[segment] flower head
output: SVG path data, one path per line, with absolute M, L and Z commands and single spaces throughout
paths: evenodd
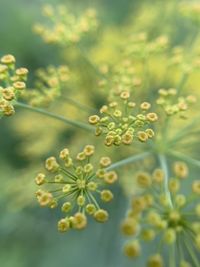
M 100 110 L 101 116 L 93 115 L 89 117 L 89 123 L 96 127 L 96 136 L 105 135 L 105 145 L 110 146 L 114 145 L 118 146 L 122 144 L 126 145 L 130 145 L 134 140 L 138 140 L 141 142 L 145 142 L 149 139 L 153 138 L 155 132 L 150 128 L 150 125 L 158 120 L 157 114 L 153 112 L 149 112 L 151 105 L 147 102 L 143 102 L 140 106 L 139 111 L 134 110 L 136 104 L 130 101 L 130 95 L 128 91 L 123 91 L 119 96 L 119 102 L 111 102 L 108 106 L 104 105 Z
M 26 68 L 16 68 L 15 63 L 16 61 L 14 56 L 9 54 L 4 56 L 0 59 L 0 113 L 0 117 L 3 116 L 11 116 L 15 113 L 14 104 L 17 99 L 21 96 L 23 92 L 26 87 L 26 82 L 28 71 Z
M 173 259 L 175 262 L 175 266 L 193 266 L 186 261 L 188 254 L 189 255 L 191 263 L 200 249 L 200 234 L 200 224 L 199 220 L 200 212 L 200 204 L 199 200 L 200 192 L 200 184 L 199 180 L 193 181 L 191 187 L 191 193 L 187 195 L 180 192 L 182 183 L 188 174 L 188 168 L 186 164 L 182 162 L 175 162 L 173 169 L 174 170 L 173 177 L 166 183 L 165 179 L 166 179 L 164 172 L 160 169 L 156 169 L 152 174 L 145 173 L 145 172 L 137 174 L 136 181 L 141 190 L 137 195 L 133 196 L 131 203 L 131 207 L 122 223 L 121 229 L 124 234 L 131 239 L 125 244 L 124 249 L 125 254 L 132 258 L 139 256 L 143 242 L 150 243 L 156 240 L 160 245 L 159 255 L 155 250 L 155 254 L 148 259 L 147 266 L 152 267 L 154 266 L 163 267 L 164 263 L 163 257 L 164 251 L 169 251 L 180 247 L 176 252 L 180 260 Z M 181 249 L 184 253 L 179 254 Z M 192 255 L 190 251 L 194 251 Z
M 95 30 L 97 27 L 97 23 L 96 14 L 95 10 L 91 9 L 86 10 L 83 16 L 77 17 L 69 12 L 65 5 L 59 5 L 55 7 L 51 5 L 45 5 L 43 8 L 43 15 L 46 17 L 47 23 L 41 24 L 39 23 L 34 26 L 34 30 L 37 34 L 41 36 L 43 40 L 47 43 L 54 44 L 58 44 L 63 46 L 75 44 L 77 43 L 88 33 Z
M 188 109 L 190 104 L 192 104 L 196 102 L 196 98 L 194 96 L 190 95 L 183 97 L 178 97 L 177 93 L 178 95 L 177 89 L 173 88 L 167 89 L 163 89 L 163 88 L 159 90 L 159 97 L 157 100 L 157 104 L 161 106 L 167 115 L 170 116 L 177 114 L 179 114 L 181 118 L 185 118 L 185 114 Z
M 40 173 L 36 176 L 35 181 L 38 186 L 46 186 L 45 190 L 39 190 L 36 192 L 36 196 L 40 205 L 52 208 L 59 206 L 62 212 L 67 215 L 58 222 L 58 230 L 64 232 L 72 228 L 77 229 L 82 229 L 86 227 L 87 223 L 87 215 L 91 215 L 97 222 L 103 223 L 108 220 L 108 212 L 100 207 L 98 203 L 100 200 L 106 203 L 111 201 L 113 198 L 113 194 L 110 189 L 107 188 L 117 180 L 117 174 L 113 171 L 108 171 L 107 167 L 111 165 L 111 161 L 109 157 L 102 157 L 98 163 L 99 164 L 93 164 L 91 160 L 94 154 L 95 150 L 94 146 L 90 145 L 86 145 L 83 150 L 77 154 L 75 159 L 71 158 L 70 151 L 66 148 L 61 151 L 59 156 L 62 163 L 59 163 L 55 157 L 49 157 L 45 163 L 45 167 L 49 174 Z
M 30 104 L 30 105 L 35 106 L 47 106 L 60 96 L 63 88 L 65 87 L 68 82 L 70 78 L 70 72 L 68 67 L 64 65 L 58 66 L 60 67 L 49 66 L 45 69 L 38 69 L 36 73 L 36 77 L 37 79 L 35 83 L 35 87 L 38 89 L 33 89 L 26 92 L 24 96 Z
M 142 33 L 131 35 L 129 38 L 129 46 L 126 47 L 126 54 L 129 54 L 127 55 L 132 56 L 137 59 L 143 59 L 152 56 L 152 55 L 161 53 L 165 51 L 168 46 L 169 41 L 167 36 L 163 35 L 159 36 L 153 40 L 148 40 L 148 37 L 146 33 L 144 32 L 140 32 Z
M 125 57 L 116 64 L 112 68 L 111 66 L 106 68 L 106 73 L 105 70 L 105 66 L 103 66 L 103 71 L 101 67 L 99 71 L 103 74 L 103 78 L 101 80 L 100 79 L 98 84 L 102 91 L 103 88 L 105 92 L 109 92 L 109 100 L 113 100 L 114 97 L 121 94 L 122 99 L 126 99 L 135 88 L 140 88 L 142 84 L 142 80 L 138 75 L 134 66 L 134 62 L 129 58 L 131 57 Z M 136 103 L 132 102 L 130 106 L 134 107 Z M 112 105 L 113 107 L 116 103 L 114 101 Z

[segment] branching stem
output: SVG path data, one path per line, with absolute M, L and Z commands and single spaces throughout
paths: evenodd
M 141 160 L 151 155 L 151 152 L 145 152 L 140 154 L 132 156 L 131 156 L 125 159 L 119 161 L 115 163 L 114 163 L 105 170 L 109 171 L 115 169 L 128 164 Z
M 164 171 L 165 179 L 164 186 L 164 190 L 167 196 L 170 206 L 173 207 L 171 196 L 168 186 L 168 180 L 169 176 L 168 172 L 167 161 L 165 155 L 161 154 L 160 154 L 158 156 L 162 170 Z

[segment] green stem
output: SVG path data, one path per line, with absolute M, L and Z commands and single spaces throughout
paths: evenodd
M 164 187 L 165 192 L 167 197 L 168 197 L 168 200 L 171 207 L 173 207 L 171 196 L 171 195 L 168 188 L 168 179 L 169 177 L 168 172 L 167 161 L 165 155 L 161 154 L 158 155 L 158 156 L 162 170 L 163 170 L 165 176 Z
M 179 97 L 181 92 L 184 87 L 184 86 L 188 79 L 189 75 L 188 73 L 184 73 L 181 78 L 177 88 L 177 97 Z
M 182 261 L 184 260 L 184 256 L 183 249 L 181 243 L 181 238 L 180 234 L 181 233 L 177 234 L 177 243 L 176 241 L 177 245 L 177 249 L 179 254 L 178 257 L 179 255 L 179 260 Z
M 189 124 L 185 127 L 179 132 L 170 140 L 170 144 L 173 144 L 181 140 L 183 139 L 181 138 L 183 138 L 190 133 L 191 135 L 191 129 L 193 129 L 196 124 L 198 124 L 200 119 L 199 118 L 198 116 L 197 118 L 196 118 Z
M 70 125 L 86 130 L 92 132 L 94 131 L 93 128 L 85 123 L 69 119 L 66 118 L 62 116 L 58 115 L 55 114 L 47 111 L 43 109 L 33 107 L 27 104 L 21 103 L 22 102 L 17 102 L 16 101 L 15 106 L 29 110 L 33 112 L 34 112 L 50 117 L 63 122 Z
M 71 173 L 65 169 L 64 168 L 60 168 L 60 172 L 61 172 L 68 176 L 68 178 L 73 179 L 71 180 L 76 181 L 77 179 L 78 178 Z
M 141 160 L 151 155 L 151 152 L 145 152 L 143 153 L 129 157 L 125 159 L 124 159 L 112 164 L 112 165 L 105 169 L 108 171 L 115 169 L 128 164 Z
M 65 96 L 62 96 L 62 99 L 67 101 L 67 102 L 73 106 L 86 112 L 88 112 L 97 113 L 98 111 L 85 105 L 80 103 L 73 99 Z
M 148 59 L 148 55 L 145 55 L 143 59 L 143 66 L 144 78 L 143 76 L 144 82 L 144 89 L 147 89 L 149 86 L 149 80 L 150 76 L 149 71 Z
M 187 162 L 192 164 L 198 167 L 200 167 L 200 161 L 187 156 L 179 152 L 174 151 L 170 151 L 169 153 L 174 156 L 180 159 L 187 161 Z
M 97 208 L 98 209 L 100 209 L 100 207 L 97 202 L 93 195 L 88 191 L 87 193 L 88 193 L 89 198 L 91 198 L 91 199 Z
M 70 184 L 74 185 L 76 183 L 66 181 L 60 182 L 51 181 L 47 181 L 44 183 L 51 184 L 57 184 L 55 185 L 64 184 Z
M 80 54 L 83 59 L 87 64 L 89 66 L 93 69 L 97 76 L 101 76 L 102 78 L 106 78 L 105 77 L 93 63 L 94 62 L 91 62 L 86 53 L 80 45 L 76 45 L 77 49 L 79 50 Z
M 172 244 L 169 249 L 170 249 L 170 267 L 176 267 L 176 263 L 175 248 L 175 244 Z
M 188 253 L 189 253 L 194 264 L 194 266 L 199 267 L 199 261 L 196 256 L 193 249 L 188 242 L 190 240 L 186 239 L 188 240 L 185 240 L 184 236 L 183 238 L 185 246 L 188 251 Z M 186 238 L 186 235 L 185 236 Z

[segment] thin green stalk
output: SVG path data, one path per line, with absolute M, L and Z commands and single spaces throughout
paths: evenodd
M 169 176 L 168 172 L 167 161 L 165 155 L 161 154 L 160 155 L 159 153 L 158 158 L 160 162 L 161 167 L 164 172 L 165 177 L 164 186 L 164 190 L 167 196 L 170 206 L 173 207 L 171 196 L 168 186 L 168 182 Z
M 169 247 L 170 253 L 170 267 L 176 267 L 176 261 L 175 248 L 175 244 L 171 244 L 170 249 Z
M 149 68 L 148 59 L 148 55 L 145 55 L 143 59 L 143 68 L 144 78 L 143 76 L 144 82 L 144 86 L 142 87 L 147 88 L 149 87 L 149 81 L 150 83 L 149 78 L 150 80 Z
M 70 172 L 63 168 L 60 168 L 60 172 L 64 173 L 66 175 L 71 179 L 75 181 L 77 180 L 77 177 Z
M 78 49 L 80 53 L 80 54 L 84 60 L 88 65 L 89 66 L 92 68 L 97 75 L 103 77 L 101 78 L 105 78 L 106 77 L 102 74 L 104 73 L 101 73 L 97 67 L 92 63 L 88 57 L 88 56 L 81 46 L 80 45 L 76 45 L 76 46 Z
M 99 112 L 95 109 L 87 106 L 81 103 L 80 103 L 73 99 L 65 96 L 62 96 L 62 100 L 66 100 L 67 102 L 73 106 L 86 112 L 98 113 Z
M 194 266 L 199 267 L 199 261 L 196 256 L 192 247 L 189 245 L 188 240 L 184 239 L 186 238 L 186 236 L 185 234 L 183 238 L 185 246 L 194 264 Z
M 128 164 L 141 160 L 151 155 L 151 152 L 145 152 L 143 153 L 129 157 L 125 159 L 124 159 L 112 164 L 112 165 L 105 169 L 108 171 L 115 169 Z
M 175 143 L 180 140 L 187 135 L 196 124 L 198 124 L 200 119 L 199 118 L 198 116 L 197 118 L 196 118 L 189 124 L 185 127 L 173 137 L 170 141 L 170 143 L 173 143 L 171 144 Z
M 87 192 L 89 197 L 90 197 L 97 208 L 98 209 L 100 209 L 100 207 L 97 202 L 93 195 L 89 192 Z
M 27 104 L 21 103 L 22 102 L 17 102 L 16 101 L 15 106 L 26 109 L 30 111 L 38 113 L 63 122 L 70 125 L 83 129 L 88 131 L 93 132 L 94 130 L 92 126 L 88 125 L 85 123 L 69 119 L 68 119 L 64 117 L 47 111 L 43 109 L 33 107 Z
M 58 188 L 60 189 L 52 190 L 48 191 L 51 193 L 55 193 L 63 190 L 61 189 L 63 188 Z
M 160 237 L 160 240 L 158 240 L 156 249 L 158 254 L 161 254 L 161 252 L 163 248 L 164 242 L 163 243 L 163 239 L 164 238 Z
M 48 181 L 44 183 L 51 184 L 57 184 L 55 185 L 64 184 L 72 184 L 73 186 L 74 182 L 62 181 L 64 182 L 62 182 Z
M 186 155 L 179 152 L 174 151 L 170 151 L 169 153 L 174 156 L 182 160 L 188 161 L 187 162 L 192 164 L 198 167 L 200 167 L 200 161 L 187 156 Z
M 177 88 L 177 96 L 178 98 L 181 92 L 184 87 L 184 86 L 186 83 L 188 79 L 189 75 L 188 73 L 184 73 L 181 78 Z
M 179 260 L 182 261 L 184 260 L 184 256 L 183 249 L 181 243 L 181 237 L 179 232 L 177 235 L 177 243 L 176 241 L 177 245 L 177 249 L 179 254 Z

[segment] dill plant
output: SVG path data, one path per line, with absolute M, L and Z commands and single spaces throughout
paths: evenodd
M 46 173 L 40 171 L 35 179 L 35 183 L 40 187 L 35 193 L 40 206 L 60 210 L 63 214 L 57 225 L 59 232 L 66 232 L 70 229 L 82 230 L 87 226 L 88 215 L 92 216 L 97 222 L 104 223 L 109 219 L 109 213 L 100 206 L 102 202 L 116 201 L 112 189 L 112 185 L 119 181 L 121 186 L 125 188 L 123 177 L 127 175 L 122 170 L 118 176 L 116 171 L 127 165 L 133 165 L 134 169 L 131 175 L 135 181 L 133 193 L 126 195 L 130 200 L 130 206 L 121 224 L 121 231 L 126 239 L 123 248 L 124 254 L 135 261 L 142 253 L 142 248 L 144 243 L 156 245 L 154 254 L 145 259 L 147 267 L 177 266 L 181 267 L 200 266 L 199 256 L 200 244 L 200 180 L 192 177 L 187 165 L 200 167 L 200 161 L 180 149 L 183 140 L 196 134 L 192 129 L 198 126 L 199 117 L 192 118 L 191 111 L 198 101 L 196 97 L 186 88 L 188 80 L 192 78 L 192 74 L 199 71 L 198 32 L 195 27 L 195 34 L 191 44 L 191 50 L 188 54 L 184 47 L 177 47 L 170 44 L 170 36 L 162 35 L 152 38 L 145 32 L 136 31 L 127 37 L 128 45 L 123 43 L 118 44 L 121 52 L 115 63 L 99 64 L 92 62 L 82 49 L 82 40 L 96 31 L 99 24 L 95 10 L 89 9 L 79 17 L 74 16 L 65 6 L 54 7 L 49 5 L 44 7 L 43 13 L 47 18 L 46 23 L 34 25 L 34 31 L 48 44 L 59 46 L 64 51 L 68 48 L 75 50 L 94 71 L 96 86 L 104 100 L 103 106 L 99 110 L 84 103 L 78 102 L 74 97 L 64 93 L 65 89 L 74 84 L 74 76 L 70 66 L 63 65 L 56 67 L 52 66 L 37 71 L 37 79 L 32 90 L 27 85 L 28 70 L 17 66 L 16 60 L 13 55 L 5 55 L 1 57 L 0 74 L 0 117 L 13 116 L 17 109 L 29 110 L 62 122 L 73 127 L 85 130 L 85 135 L 99 136 L 101 145 L 109 147 L 111 155 L 115 157 L 113 147 L 120 151 L 121 147 L 129 151 L 130 155 L 112 163 L 110 157 L 105 155 L 98 160 L 93 161 L 93 154 L 99 153 L 94 144 L 90 145 L 83 143 L 80 149 L 75 145 L 78 154 L 72 156 L 68 147 L 61 150 L 59 156 L 59 161 L 53 156 L 48 158 L 45 163 Z M 87 113 L 88 119 L 81 121 L 48 110 L 52 103 L 63 97 L 67 103 Z M 194 27 L 200 25 L 200 5 L 183 3 L 179 7 L 179 15 L 194 23 Z M 155 75 L 151 69 L 156 57 L 161 58 L 165 67 L 165 74 L 169 80 L 167 88 L 163 88 L 163 83 L 154 85 Z M 170 79 L 171 70 L 179 73 L 179 81 Z M 188 179 L 189 185 L 186 193 L 182 185 Z M 153 164 L 144 164 L 149 158 L 153 159 Z M 170 1 L 173 7 L 177 7 L 177 1 Z M 153 90 L 153 97 L 148 93 Z M 165 253 L 170 254 L 167 260 Z M 92 137 L 95 143 L 96 137 Z

